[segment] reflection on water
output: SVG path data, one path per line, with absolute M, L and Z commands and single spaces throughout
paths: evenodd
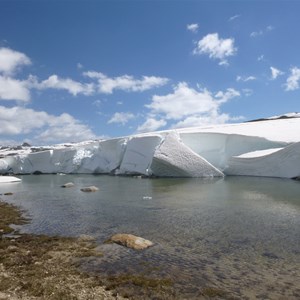
M 147 269 L 151 274 L 169 277 L 175 282 L 176 294 L 179 298 L 198 298 L 202 287 L 213 287 L 226 291 L 232 297 L 248 299 L 300 299 L 300 182 L 279 179 L 247 177 L 227 177 L 223 179 L 143 179 L 120 177 L 85 175 L 45 175 L 39 176 L 22 176 L 22 183 L 0 185 L 1 193 L 13 191 L 14 195 L 4 199 L 22 206 L 32 217 L 31 224 L 24 226 L 23 231 L 37 233 L 77 236 L 81 234 L 88 234 L 96 237 L 104 254 L 103 258 L 86 261 L 85 269 L 96 272 L 110 274 L 145 271 L 142 266 L 146 263 L 154 268 Z M 135 252 L 116 245 L 101 245 L 112 234 L 121 232 L 132 233 L 151 240 L 156 243 L 154 247 L 142 252 Z M 94 185 L 101 189 L 96 193 L 81 193 L 80 187 Z M 62 184 L 71 181 L 75 183 L 75 188 L 59 188 Z

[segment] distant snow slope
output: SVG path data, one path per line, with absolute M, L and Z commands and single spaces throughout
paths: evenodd
M 204 177 L 232 175 L 266 176 L 291 178 L 300 176 L 300 121 L 299 114 L 295 113 L 263 120 L 237 124 L 230 124 L 171 130 L 97 141 L 88 141 L 76 144 L 69 144 L 41 147 L 23 147 L 7 148 L 0 150 L 0 174 L 64 173 L 89 173 L 123 175 L 165 176 L 178 177 Z

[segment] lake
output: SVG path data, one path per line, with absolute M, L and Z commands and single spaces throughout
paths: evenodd
M 104 257 L 86 260 L 82 267 L 86 271 L 109 275 L 146 272 L 153 275 L 171 279 L 174 284 L 174 298 L 198 299 L 204 288 L 213 289 L 224 292 L 224 298 L 251 299 L 300 299 L 300 182 L 285 179 L 247 177 L 229 177 L 217 179 L 146 179 L 100 175 L 24 175 L 21 183 L 0 184 L 0 193 L 13 192 L 13 196 L 1 196 L 6 201 L 21 206 L 32 220 L 30 224 L 21 227 L 22 232 L 53 235 L 76 236 L 86 234 L 95 237 Z M 131 233 L 153 241 L 155 245 L 147 250 L 139 252 L 116 245 L 102 244 L 114 233 Z M 94 193 L 82 193 L 79 188 L 92 185 L 99 187 L 99 191 Z M 65 182 L 72 182 L 76 185 L 71 188 L 60 188 Z

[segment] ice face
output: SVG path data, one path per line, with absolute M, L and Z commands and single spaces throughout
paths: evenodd
M 31 174 L 36 172 L 47 173 L 88 173 L 126 175 L 165 176 L 170 177 L 209 177 L 229 175 L 267 176 L 290 178 L 300 176 L 300 118 L 271 120 L 250 123 L 232 124 L 195 128 L 189 128 L 151 133 L 98 141 L 89 141 L 76 144 L 57 145 L 38 149 L 34 148 L 22 149 L 17 156 L 15 150 L 11 153 L 5 147 L 5 154 L 0 153 L 3 157 L 0 161 L 0 174 Z
M 198 133 L 183 133 L 180 135 L 181 139 L 185 145 L 191 148 L 196 153 L 204 158 L 217 168 L 223 171 L 227 167 L 228 161 L 232 156 L 237 156 L 249 152 L 259 150 L 282 147 L 288 144 L 284 142 L 271 141 L 261 137 L 248 136 L 236 134 L 212 133 L 206 133 L 200 132 Z
M 244 155 L 240 157 L 233 157 L 229 160 L 227 169 L 225 171 L 227 175 L 236 175 L 259 176 L 271 177 L 292 178 L 300 176 L 300 142 L 289 145 L 284 148 L 277 149 L 277 151 L 265 151 L 265 153 L 260 152 L 252 153 L 249 155 Z
M 188 147 L 180 140 L 179 135 L 175 132 L 167 134 L 164 140 L 155 152 L 153 158 L 151 166 L 151 171 L 155 176 L 170 177 L 206 177 L 223 176 L 223 173 L 216 168 L 203 158 Z
M 150 165 L 151 165 L 154 153 L 157 146 L 161 143 L 162 139 L 162 135 L 152 135 L 154 136 L 138 137 L 133 137 L 128 141 L 122 162 L 118 171 L 118 174 L 132 174 L 151 175 Z

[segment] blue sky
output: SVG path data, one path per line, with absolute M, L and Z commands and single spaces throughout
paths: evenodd
M 144 132 L 175 128 L 235 122 L 299 111 L 300 99 L 300 40 L 297 33 L 300 27 L 300 1 L 188 1 L 151 1 L 33 0 L 0 0 L 0 145 L 27 142 L 34 144 L 50 144 L 121 136 Z

